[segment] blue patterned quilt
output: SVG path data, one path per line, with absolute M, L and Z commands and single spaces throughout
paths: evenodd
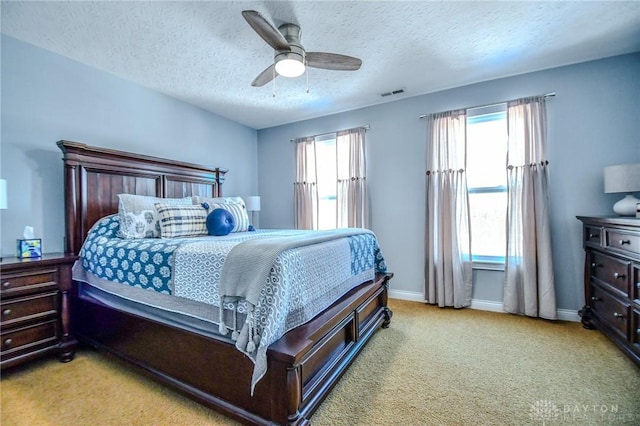
M 247 355 L 254 363 L 252 389 L 266 371 L 266 353 L 268 346 L 290 330 L 308 321 L 352 288 L 365 281 L 374 278 L 376 272 L 386 272 L 386 266 L 375 236 L 369 232 L 287 250 L 279 254 L 261 291 L 259 303 L 251 310 L 243 300 L 222 303 L 224 308 L 248 315 L 253 327 L 248 328 L 246 324 L 228 324 L 238 349 Z M 223 237 L 200 237 L 165 239 L 122 239 L 118 237 L 119 219 L 117 214 L 100 219 L 90 231 L 80 253 L 83 268 L 98 278 L 181 297 L 220 307 L 219 283 L 225 260 L 232 248 L 248 239 L 292 235 L 306 235 L 313 231 L 289 230 L 265 230 L 233 233 Z

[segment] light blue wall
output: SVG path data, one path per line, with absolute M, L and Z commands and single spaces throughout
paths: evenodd
M 1 211 L 1 253 L 6 256 L 15 255 L 15 239 L 21 237 L 25 225 L 35 226 L 37 237 L 42 237 L 44 252 L 63 251 L 64 221 L 62 153 L 56 145 L 57 140 L 66 139 L 98 146 L 206 165 L 224 167 L 230 170 L 223 188 L 225 195 L 251 195 L 257 193 L 257 134 L 255 130 L 114 76 L 3 35 L 1 41 L 1 163 L 0 176 L 8 181 L 8 210 Z
M 608 214 L 619 196 L 603 193 L 602 169 L 608 165 L 640 161 L 640 53 L 521 75 L 405 99 L 380 105 L 258 131 L 259 186 L 262 203 L 260 222 L 262 227 L 293 227 L 293 207 L 294 149 L 289 139 L 370 124 L 371 128 L 367 135 L 368 179 L 371 201 L 372 230 L 377 234 L 390 269 L 396 274 L 391 283 L 392 290 L 422 295 L 423 291 L 426 139 L 425 123 L 417 117 L 422 114 L 494 103 L 527 96 L 555 92 L 557 96 L 548 100 L 548 131 L 550 164 L 553 244 L 558 308 L 577 311 L 583 304 L 583 255 L 581 243 L 581 225 L 574 216 Z M 477 270 L 473 299 L 501 302 L 503 273 Z
M 487 82 L 263 130 L 255 130 L 87 66 L 2 35 L 0 176 L 8 181 L 9 209 L 1 212 L 1 254 L 11 255 L 25 225 L 33 225 L 47 252 L 62 251 L 64 230 L 61 153 L 54 142 L 63 138 L 99 146 L 231 169 L 224 187 L 226 195 L 250 195 L 258 193 L 262 196 L 261 227 L 293 227 L 293 193 L 294 159 L 291 138 L 370 124 L 372 129 L 367 133 L 368 179 L 370 185 L 372 228 L 379 238 L 391 270 L 396 273 L 391 289 L 421 295 L 423 282 L 424 222 L 425 123 L 417 115 L 496 102 L 554 91 L 558 94 L 548 102 L 552 197 L 552 221 L 555 270 L 559 308 L 575 310 L 583 306 L 581 229 L 575 215 L 607 214 L 618 196 L 603 194 L 602 169 L 607 165 L 640 161 L 640 53 L 601 60 Z M 502 273 L 477 270 L 474 299 L 501 302 Z

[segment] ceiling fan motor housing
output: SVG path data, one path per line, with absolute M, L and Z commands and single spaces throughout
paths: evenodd
M 297 60 L 300 62 L 305 63 L 305 51 L 300 42 L 301 30 L 299 26 L 291 23 L 286 23 L 277 28 L 286 39 L 290 46 L 290 50 L 275 50 L 274 55 L 274 60 L 276 63 L 280 60 L 287 58 Z

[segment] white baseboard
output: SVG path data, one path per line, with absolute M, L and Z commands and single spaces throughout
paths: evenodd
M 500 302 L 490 301 L 484 300 L 472 299 L 471 305 L 471 309 L 474 309 L 493 312 L 506 313 L 503 309 L 503 304 Z
M 397 290 L 389 289 L 389 297 L 391 298 L 410 301 L 422 302 L 426 302 L 423 293 L 411 292 L 412 291 Z
M 483 300 L 473 299 L 470 308 L 472 309 L 502 313 L 506 313 L 503 309 L 503 304 L 500 302 Z M 395 290 L 389 289 L 389 297 L 396 299 L 420 302 L 426 302 L 423 293 L 400 290 Z M 576 310 L 558 309 L 557 314 L 558 320 L 576 322 L 580 322 L 580 317 Z
M 581 318 L 576 310 L 558 309 L 557 312 L 558 319 L 561 320 L 575 322 L 580 322 Z

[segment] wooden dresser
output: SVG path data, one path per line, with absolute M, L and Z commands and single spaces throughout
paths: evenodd
M 577 216 L 583 223 L 583 245 L 586 253 L 584 282 L 585 288 L 585 306 L 581 312 L 584 328 L 597 328 L 615 342 L 636 364 L 640 367 L 640 219 L 629 217 L 589 217 Z
M 3 258 L 0 267 L 0 367 L 4 369 L 46 354 L 57 353 L 61 361 L 66 362 L 72 360 L 75 353 L 76 341 L 69 335 L 69 307 L 67 294 L 71 287 L 71 268 L 77 257 L 63 254 L 47 254 L 37 259 Z

